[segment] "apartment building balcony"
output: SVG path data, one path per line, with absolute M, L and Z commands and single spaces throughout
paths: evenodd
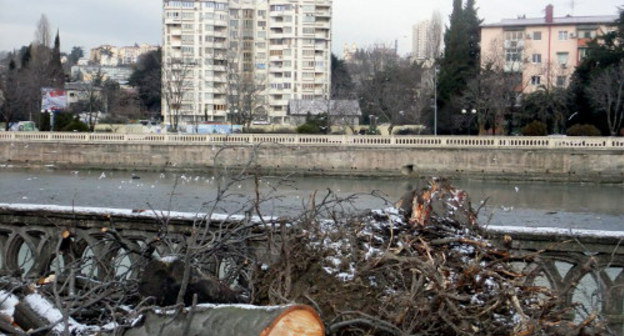
M 330 21 L 318 20 L 315 23 L 315 27 L 318 28 L 329 29 L 331 28 L 331 24 Z
M 291 36 L 287 36 L 285 33 L 281 32 L 271 32 L 270 35 L 271 39 L 280 39 L 285 37 L 289 37 Z
M 315 16 L 318 17 L 331 18 L 331 11 L 328 9 L 317 9 L 315 13 Z
M 287 106 L 288 104 L 288 100 L 284 99 L 278 100 L 270 99 L 269 101 L 269 105 L 274 106 Z
M 228 36 L 227 31 L 213 31 L 208 35 L 211 35 L 215 37 L 227 38 Z
M 213 42 L 212 48 L 217 49 L 228 49 L 228 45 L 224 42 Z
M 221 89 L 213 87 L 207 87 L 202 90 L 202 92 L 214 94 L 219 94 L 221 93 Z M 213 97 L 212 99 L 214 99 Z
M 172 47 L 181 47 L 182 45 L 182 41 L 177 39 L 174 39 L 170 40 L 168 44 Z
M 182 34 L 182 30 L 180 29 L 169 29 L 168 31 L 170 35 L 175 36 L 181 36 Z
M 285 58 L 284 57 L 283 55 L 271 55 L 270 54 L 269 59 L 271 62 L 276 62 L 281 61 Z M 273 64 L 272 66 L 269 68 L 273 68 Z
M 283 28 L 287 25 L 289 25 L 292 23 L 272 19 L 269 23 L 269 28 L 279 28 L 279 29 Z
M 181 18 L 165 18 L 164 22 L 166 26 L 167 25 L 180 25 L 181 23 Z
M 225 72 L 226 70 L 226 66 L 222 65 L 212 65 L 211 67 L 210 65 L 210 70 L 212 70 L 216 72 Z
M 216 18 L 211 22 L 213 26 L 218 27 L 228 27 L 228 23 L 229 24 L 226 20 Z
M 214 76 L 212 79 L 213 82 L 218 83 L 226 83 L 227 81 L 226 76 Z
M 329 39 L 329 31 L 320 31 L 322 32 L 316 31 L 315 35 L 315 39 Z

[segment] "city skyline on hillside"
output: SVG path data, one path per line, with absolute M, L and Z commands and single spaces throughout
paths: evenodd
M 58 2 L 53 3 L 41 0 L 34 0 L 20 6 L 10 6 L 8 0 L 0 0 L 0 51 L 10 51 L 32 42 L 37 20 L 43 14 L 47 15 L 54 31 L 59 30 L 61 35 L 62 49 L 67 52 L 74 46 L 80 46 L 87 52 L 93 47 L 104 44 L 123 46 L 137 43 L 162 44 L 162 1 L 140 0 L 131 2 L 116 0 L 98 3 L 88 3 L 75 0 L 65 0 L 62 7 Z M 360 47 L 376 44 L 398 45 L 399 53 L 406 54 L 412 50 L 411 34 L 412 26 L 420 21 L 429 18 L 434 10 L 439 10 L 446 22 L 451 10 L 452 1 L 441 2 L 433 0 L 420 1 L 392 0 L 381 7 L 371 0 L 334 0 L 333 9 L 333 36 L 332 51 L 340 57 L 345 43 L 354 44 Z M 575 1 L 565 0 L 544 1 L 540 0 L 529 0 L 522 3 L 512 3 L 502 0 L 478 1 L 479 15 L 487 24 L 506 18 L 514 18 L 520 15 L 531 17 L 539 17 L 544 15 L 544 8 L 549 3 L 555 5 L 555 16 L 576 15 L 612 15 L 617 13 L 618 2 L 614 0 L 602 1 L 598 3 L 582 0 Z

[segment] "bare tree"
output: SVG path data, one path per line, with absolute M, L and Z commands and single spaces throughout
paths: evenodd
M 179 58 L 172 58 L 164 64 L 162 75 L 162 93 L 166 105 L 168 122 L 170 123 L 172 132 L 178 131 L 180 119 L 180 114 L 185 98 L 192 88 L 189 82 L 190 76 L 194 70 L 195 63 Z
M 604 113 L 611 136 L 616 136 L 622 127 L 624 119 L 624 62 L 620 62 L 619 64 L 610 66 L 592 78 L 587 90 L 588 95 L 597 111 Z
M 476 114 L 477 121 L 479 132 L 487 132 L 491 131 L 494 136 L 501 128 L 502 124 L 509 109 L 516 104 L 520 90 L 522 81 L 519 76 L 513 73 L 507 73 L 501 68 L 492 65 L 488 65 L 481 70 L 479 74 L 469 81 L 463 95 L 460 99 L 460 106 Z
M 358 89 L 358 94 L 364 117 L 374 118 L 377 122 L 384 122 L 389 124 L 389 132 L 392 133 L 393 128 L 398 125 L 421 122 L 423 111 L 428 104 L 430 98 L 428 93 L 430 89 L 422 79 L 425 74 L 425 70 L 421 64 L 413 63 L 403 59 L 375 71 L 372 77 L 361 83 Z
M 426 55 L 427 59 L 437 59 L 441 54 L 442 45 L 443 31 L 444 26 L 442 16 L 440 12 L 437 10 L 433 12 L 430 22 L 429 28 L 427 33 L 428 37 L 427 39 L 429 43 L 427 44 Z
M 37 24 L 37 28 L 35 32 L 34 41 L 35 44 L 46 48 L 50 48 L 52 40 L 51 39 L 51 30 L 49 21 L 46 15 L 42 14 Z
M 233 124 L 243 125 L 245 131 L 249 130 L 253 121 L 258 118 L 266 116 L 266 102 L 262 93 L 266 90 L 266 82 L 259 82 L 255 76 L 253 71 L 243 69 L 240 62 L 241 56 L 239 52 L 233 51 L 228 52 L 228 59 L 226 71 L 226 77 L 227 105 L 229 112 L 228 118 Z
M 3 93 L 3 101 L 0 105 L 0 115 L 1 119 L 5 124 L 5 130 L 9 130 L 11 123 L 19 120 L 23 120 L 27 115 L 28 108 L 32 103 L 31 99 L 27 99 L 31 96 L 32 90 L 29 90 L 31 86 L 23 75 L 23 71 L 17 68 L 15 61 L 11 59 L 7 72 L 0 77 L 0 89 Z

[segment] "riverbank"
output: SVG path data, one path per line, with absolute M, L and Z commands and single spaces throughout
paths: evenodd
M 184 171 L 203 172 L 221 168 L 239 168 L 252 169 L 263 174 L 314 176 L 444 176 L 458 178 L 517 181 L 544 181 L 616 183 L 624 183 L 624 139 L 600 137 L 486 137 L 454 136 L 346 136 L 324 135 L 262 135 L 258 134 L 208 135 L 59 133 L 34 133 L 0 132 L 0 164 L 22 166 L 52 166 L 69 169 L 88 169 L 97 168 L 142 171 Z

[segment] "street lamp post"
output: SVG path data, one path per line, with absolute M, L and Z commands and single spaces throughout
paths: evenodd
M 439 68 L 436 64 L 434 67 L 434 135 L 438 136 L 437 135 L 437 131 L 438 127 L 437 128 L 437 123 L 438 115 L 437 117 L 438 112 L 437 95 L 438 97 L 437 86 L 437 80 L 439 69 Z
M 371 114 L 370 116 L 369 114 L 369 124 L 370 122 L 369 129 L 369 133 L 374 133 L 371 135 L 375 135 L 377 133 L 376 124 L 375 126 L 376 116 Z
M 476 115 L 477 114 L 477 110 L 473 108 L 469 111 L 471 112 L 469 113 L 473 115 L 469 118 L 468 127 L 468 132 L 470 136 L 470 129 L 472 122 L 472 121 Z M 467 109 L 462 109 L 461 111 L 462 115 L 467 115 L 469 112 Z

